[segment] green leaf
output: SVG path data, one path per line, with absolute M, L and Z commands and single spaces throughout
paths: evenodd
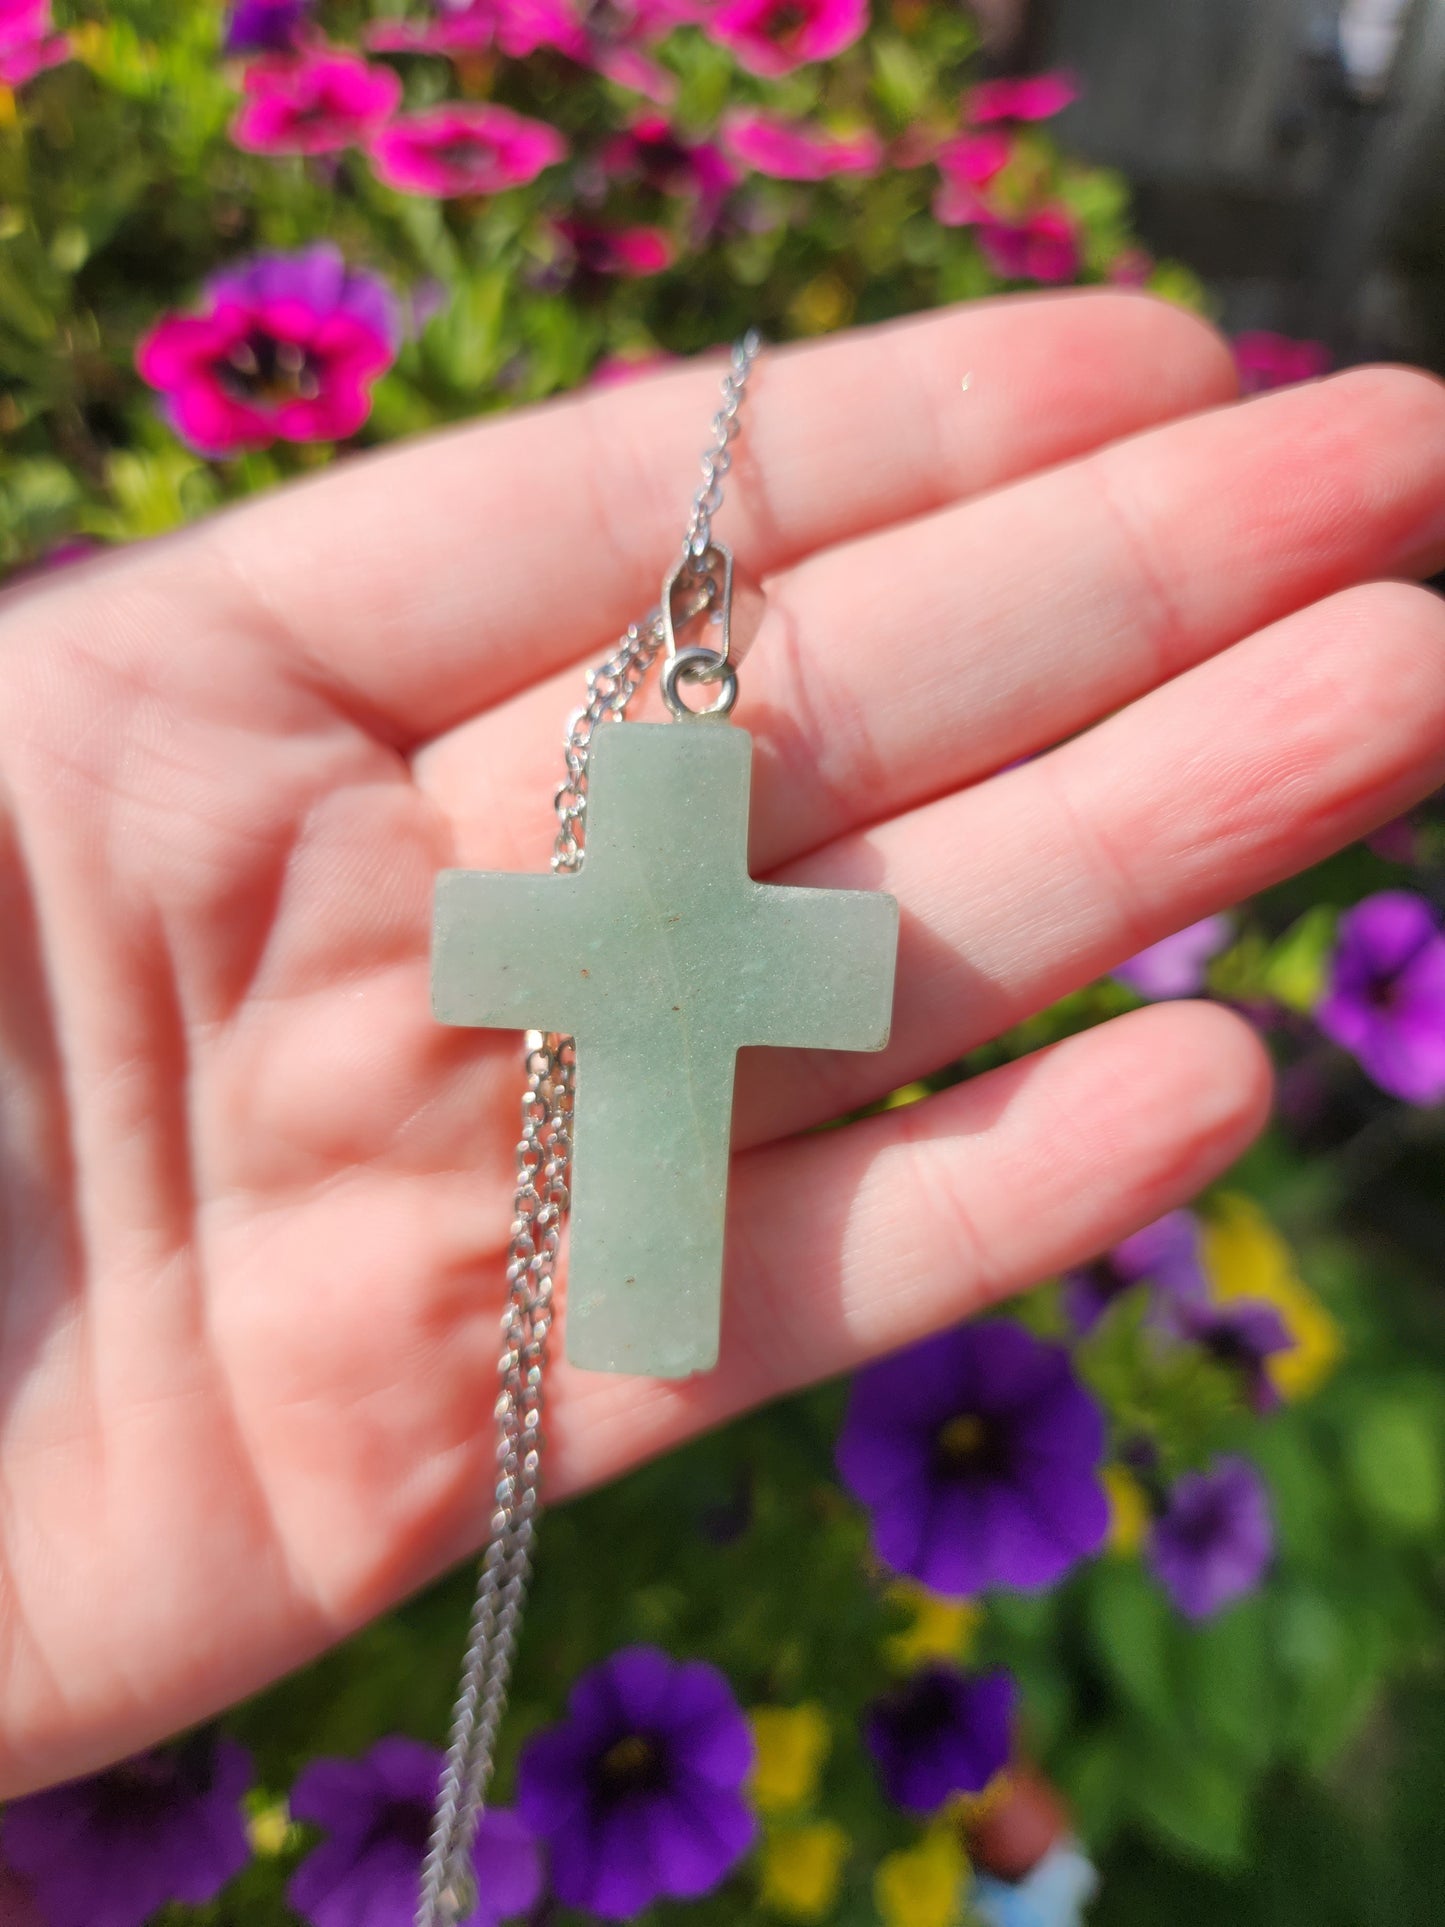
M 1181 1629 L 1180 1673 L 1182 1714 L 1189 1718 L 1212 1754 L 1254 1767 L 1264 1764 L 1273 1751 L 1279 1714 L 1278 1691 L 1269 1653 L 1270 1613 L 1265 1596 L 1256 1594 L 1192 1630 Z
M 1347 1450 L 1352 1483 L 1363 1505 L 1389 1533 L 1417 1539 L 1431 1535 L 1439 1524 L 1445 1495 L 1437 1430 L 1429 1416 L 1392 1396 L 1373 1400 L 1363 1407 L 1349 1436 Z
M 1306 1014 L 1313 1010 L 1323 994 L 1335 940 L 1337 917 L 1328 905 L 1317 905 L 1295 921 L 1269 950 L 1260 976 L 1264 992 L 1285 1007 Z
M 1170 1666 L 1171 1608 L 1138 1564 L 1110 1560 L 1099 1563 L 1089 1574 L 1086 1605 L 1091 1643 L 1108 1676 L 1136 1710 L 1164 1727 L 1172 1722 L 1177 1702 Z
M 1145 1743 L 1137 1760 L 1134 1802 L 1137 1813 L 1160 1835 L 1182 1846 L 1191 1854 L 1224 1869 L 1244 1862 L 1251 1781 L 1232 1761 L 1221 1760 L 1179 1743 L 1167 1749 Z

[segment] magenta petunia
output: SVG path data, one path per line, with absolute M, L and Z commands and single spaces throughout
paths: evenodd
M 660 3 L 649 8 L 595 4 L 582 9 L 564 0 L 463 0 L 457 5 L 436 4 L 428 18 L 379 20 L 366 30 L 365 43 L 378 52 L 432 54 L 460 61 L 493 51 L 517 60 L 545 50 L 559 53 L 664 106 L 676 94 L 676 79 L 643 51 L 643 47 L 689 15 Z
M 1200 920 L 1146 948 L 1116 968 L 1112 974 L 1146 1000 L 1164 1000 L 1195 995 L 1205 987 L 1208 964 L 1233 941 L 1234 921 L 1225 913 Z
M 572 57 L 617 85 L 640 95 L 661 108 L 669 107 L 676 98 L 677 84 L 675 77 L 640 47 L 628 41 L 619 41 L 598 33 L 590 33 L 583 49 Z
M 223 38 L 224 51 L 230 55 L 277 53 L 293 50 L 300 45 L 310 25 L 311 0 L 235 0 L 228 13 Z
M 1273 1555 L 1274 1531 L 1268 1495 L 1259 1473 L 1249 1461 L 1239 1456 L 1220 1456 L 1206 1470 L 1184 1475 L 1174 1485 L 1146 1540 L 1146 1560 L 1182 1614 L 1193 1620 L 1208 1618 L 1259 1586 Z
M 260 256 L 211 278 L 198 313 L 164 317 L 138 344 L 135 363 L 142 377 L 163 395 L 176 431 L 202 454 L 225 455 L 279 441 L 307 442 L 341 439 L 359 430 L 369 413 L 371 384 L 394 362 L 400 335 L 397 306 L 386 284 L 371 274 L 349 269 L 336 248 L 320 245 L 296 253 Z
M 713 142 L 690 140 L 675 130 L 664 115 L 648 112 L 635 117 L 630 126 L 611 138 L 603 147 L 601 157 L 604 170 L 614 179 L 637 181 L 660 193 L 695 200 L 706 218 L 710 218 L 739 178 L 738 170 L 721 148 Z
M 73 52 L 67 35 L 55 32 L 50 0 L 0 0 L 0 83 L 10 87 L 22 86 L 40 72 L 67 61 Z
M 714 1890 L 753 1843 L 758 1827 L 743 1795 L 754 1756 L 750 1729 L 723 1674 L 705 1663 L 677 1661 L 653 1646 L 624 1648 L 577 1680 L 563 1721 L 534 1734 L 522 1750 L 517 1777 L 517 1806 L 523 1821 L 548 1842 L 553 1891 L 563 1904 L 608 1919 L 630 1919 L 662 1898 L 694 1899 Z
M 725 0 L 704 19 L 709 35 L 732 51 L 739 64 L 756 75 L 771 77 L 786 74 L 805 64 L 829 59 L 857 41 L 867 28 L 869 0 Z
M 1037 121 L 1054 116 L 1078 98 L 1079 88 L 1072 76 L 1061 70 L 1038 75 L 982 82 L 970 91 L 965 101 L 965 117 L 977 124 L 1001 121 Z
M 196 1907 L 214 1899 L 251 1859 L 241 1801 L 252 1781 L 251 1756 L 233 1741 L 204 1732 L 75 1781 L 10 1802 L 3 1816 L 4 1861 L 28 1886 L 45 1927 L 141 1927 L 163 1908 L 177 1902 Z
M 563 135 L 548 123 L 525 117 L 501 106 L 447 103 L 422 113 L 399 118 L 378 132 L 367 149 L 379 178 L 400 191 L 439 198 L 492 194 L 531 182 L 548 167 L 564 159 L 569 149 Z
M 289 1802 L 294 1818 L 322 1830 L 324 1837 L 299 1865 L 286 1888 L 289 1907 L 313 1927 L 411 1927 L 443 1759 L 440 1753 L 413 1739 L 389 1736 L 359 1759 L 322 1758 L 311 1761 L 297 1780 Z M 478 1902 L 459 1927 L 490 1927 L 528 1914 L 540 1898 L 543 1881 L 538 1842 L 509 1808 L 488 1808 L 481 1821 L 472 1855 Z
M 243 100 L 230 130 L 235 144 L 246 151 L 267 154 L 319 154 L 335 152 L 365 140 L 384 125 L 401 102 L 402 84 L 393 72 L 346 51 L 319 49 L 288 59 L 259 61 L 250 67 L 243 77 Z
M 775 178 L 814 182 L 842 173 L 870 174 L 877 171 L 883 157 L 882 141 L 869 129 L 850 136 L 834 135 L 824 130 L 753 109 L 739 109 L 724 118 L 722 139 L 730 154 L 739 162 Z
M 569 0 L 462 0 L 460 5 L 435 4 L 428 18 L 379 20 L 366 32 L 366 43 L 376 51 L 426 53 L 458 58 L 494 50 L 509 58 L 523 59 L 545 48 L 576 55 L 585 50 L 588 35 Z
M 1445 935 L 1438 912 L 1426 898 L 1409 891 L 1385 891 L 1364 900 L 1341 917 L 1327 993 L 1314 1015 L 1322 1030 L 1351 1053 L 1374 1082 L 1389 1093 L 1417 1105 L 1432 1105 L 1445 1099 Z
M 712 8 L 713 0 L 613 0 L 606 10 L 614 22 L 621 23 L 622 30 L 648 40 L 661 40 L 679 26 L 704 23 Z
M 1055 1584 L 1072 1566 L 1098 1549 L 1107 1532 L 1109 1508 L 1098 1470 L 1106 1441 L 1099 1406 L 1076 1378 L 1067 1351 L 1003 1320 L 955 1328 L 864 1368 L 855 1378 L 835 1457 L 844 1483 L 870 1511 L 874 1551 L 883 1563 L 947 1597 L 970 1597 L 994 1585 L 1031 1590 Z
M 1056 284 L 1071 281 L 1078 272 L 1080 260 L 1078 234 L 1071 216 L 1063 208 L 1045 207 L 1017 222 L 998 216 L 982 219 L 977 230 L 980 248 L 996 273 L 1005 278 Z
M 1002 212 L 983 199 L 970 184 L 946 177 L 934 198 L 934 216 L 944 225 L 974 227 L 981 250 L 991 269 L 1003 279 L 1055 284 L 1072 281 L 1080 265 L 1079 237 L 1072 217 L 1063 207 L 1046 206 L 1019 218 Z
M 641 352 L 606 356 L 594 368 L 588 380 L 588 385 L 595 388 L 622 386 L 667 367 L 675 358 L 661 349 Z
M 611 227 L 571 217 L 554 222 L 554 231 L 570 256 L 574 269 L 584 274 L 612 278 L 642 278 L 664 271 L 675 260 L 676 248 L 670 236 L 659 228 L 647 226 Z
M 979 133 L 971 133 L 953 137 L 940 145 L 934 158 L 945 181 L 964 188 L 981 188 L 994 179 L 1008 163 L 1014 151 L 1014 139 L 1008 134 L 997 129 Z
M 1246 393 L 1260 392 L 1316 378 L 1328 371 L 1331 365 L 1330 351 L 1323 343 L 1308 339 L 1298 339 L 1267 331 L 1247 331 L 1235 337 L 1232 346 L 1242 389 Z

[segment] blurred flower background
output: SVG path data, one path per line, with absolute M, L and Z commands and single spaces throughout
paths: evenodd
M 1269 1135 L 1221 1187 L 1008 1311 L 739 1424 L 550 1517 L 502 1749 L 497 1801 L 477 1842 L 478 1921 L 839 1922 L 841 1927 L 1113 1927 L 1433 1922 L 1444 1882 L 1445 1239 L 1445 823 L 1430 806 L 1304 877 L 1175 936 L 893 1103 L 902 1103 L 1149 999 L 1211 995 L 1248 1014 L 1276 1054 L 1280 1103 Z M 989 77 L 968 11 L 921 0 L 453 0 L 394 12 L 348 0 L 0 2 L 0 565 L 16 575 L 147 537 L 365 446 L 717 345 L 751 322 L 781 340 L 1015 287 L 1115 281 L 1210 311 L 1210 289 L 1140 243 L 1122 178 L 1071 158 L 1052 131 L 1080 84 L 1058 69 Z M 472 1584 L 464 1571 L 213 1728 L 80 1783 L 13 1803 L 0 1822 L 0 1919 L 7 1927 L 406 1926 Z M 1320 343 L 1253 329 L 1236 342 L 1246 388 L 1312 378 L 1330 363 Z

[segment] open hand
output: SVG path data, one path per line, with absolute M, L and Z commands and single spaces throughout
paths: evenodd
M 545 868 L 562 725 L 589 663 L 651 602 L 678 540 L 719 375 L 710 362 L 362 460 L 174 537 L 16 589 L 0 600 L 0 1557 L 0 1794 L 85 1770 L 191 1721 L 304 1660 L 477 1544 L 488 1507 L 496 1349 L 521 1071 L 516 1038 L 436 1027 L 428 1005 L 429 896 L 438 867 Z M 1404 809 L 1445 777 L 1445 608 L 1402 580 L 1445 565 L 1445 390 L 1405 370 L 1365 370 L 1236 406 L 1228 352 L 1199 322 L 1143 297 L 1104 293 L 993 302 L 762 358 L 719 528 L 771 595 L 736 715 L 755 735 L 754 874 L 893 892 L 904 912 L 893 1042 L 881 1056 L 750 1053 L 741 1069 L 721 1366 L 701 1380 L 652 1384 L 552 1370 L 548 1489 L 558 1499 L 742 1408 L 944 1325 L 1099 1249 L 1197 1191 L 1242 1149 L 1267 1107 L 1266 1060 L 1245 1025 L 1210 1006 L 1154 1007 L 918 1105 L 827 1135 L 798 1134 L 949 1060 L 1178 927 L 1264 887 Z

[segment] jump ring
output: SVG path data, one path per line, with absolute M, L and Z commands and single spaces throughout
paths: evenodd
M 735 704 L 738 693 L 738 680 L 734 668 L 724 664 L 718 652 L 702 646 L 693 646 L 679 650 L 665 661 L 661 673 L 661 693 L 673 717 L 684 720 L 715 716 L 728 716 Z M 679 679 L 691 681 L 702 680 L 699 671 L 711 671 L 718 681 L 718 693 L 710 704 L 694 709 L 686 703 L 678 687 Z

